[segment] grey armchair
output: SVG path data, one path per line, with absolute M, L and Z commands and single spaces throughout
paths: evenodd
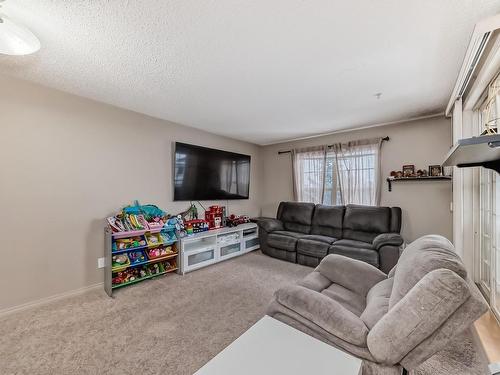
M 387 275 L 378 269 L 364 262 L 333 254 L 325 257 L 316 269 L 298 284 L 285 287 L 277 291 L 268 311 L 269 315 L 363 359 L 363 375 L 399 374 L 402 368 L 413 369 L 441 350 L 460 333 L 470 328 L 471 324 L 487 310 L 487 305 L 476 287 L 467 277 L 464 266 L 448 240 L 439 236 L 425 236 L 415 241 L 406 248 L 394 269 Z

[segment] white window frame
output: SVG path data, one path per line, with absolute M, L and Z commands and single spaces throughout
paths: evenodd
M 479 168 L 474 172 L 473 181 L 473 228 L 474 232 L 473 271 L 474 280 L 489 303 L 494 314 L 500 321 L 500 230 L 499 226 L 500 222 L 500 175 L 491 169 Z M 486 103 L 486 91 L 477 101 L 473 107 L 472 114 L 472 127 L 474 135 L 478 137 L 484 129 L 483 122 L 483 114 Z M 485 249 L 488 249 L 488 254 L 485 254 Z

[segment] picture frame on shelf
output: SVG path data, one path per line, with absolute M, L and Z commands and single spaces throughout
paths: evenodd
M 443 170 L 441 165 L 429 165 L 429 169 L 428 174 L 429 176 L 434 177 L 443 176 Z
M 403 177 L 411 177 L 415 176 L 415 165 L 403 165 L 402 167 L 403 173 Z

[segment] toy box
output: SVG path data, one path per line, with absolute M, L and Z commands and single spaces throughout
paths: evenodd
M 145 234 L 146 241 L 149 246 L 158 246 L 163 244 L 163 239 L 160 233 L 149 233 Z
M 149 249 L 146 250 L 146 254 L 149 260 L 151 260 L 168 256 L 176 254 L 176 252 L 172 246 L 167 246 L 165 247 L 161 247 Z
M 119 250 L 132 249 L 138 247 L 144 246 L 146 245 L 146 241 L 144 237 L 142 236 L 138 236 L 134 237 L 128 238 L 115 239 L 112 246 L 112 250 L 115 251 Z
M 128 253 L 128 256 L 130 260 L 130 265 L 134 265 L 140 263 L 146 262 L 147 260 L 146 256 L 142 250 L 137 250 L 139 251 L 133 251 Z
M 130 260 L 127 255 L 128 254 L 120 254 L 116 255 L 112 255 L 112 269 L 115 273 L 115 271 L 120 271 L 126 269 L 130 264 Z

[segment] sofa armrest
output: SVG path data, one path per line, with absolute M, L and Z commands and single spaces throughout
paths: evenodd
M 316 269 L 318 271 L 329 280 L 361 295 L 366 296 L 369 290 L 377 283 L 387 278 L 386 274 L 377 268 L 365 262 L 336 254 L 329 254 L 320 263 Z
M 282 222 L 276 219 L 270 218 L 260 218 L 257 222 L 258 226 L 262 229 L 268 233 L 279 230 L 284 230 L 284 227 Z
M 398 246 L 402 245 L 404 241 L 401 235 L 397 233 L 382 233 L 375 237 L 372 243 L 373 247 L 378 250 L 383 246 L 389 245 L 392 246 Z
M 370 352 L 377 361 L 386 364 L 397 364 L 410 352 L 425 339 L 430 336 L 446 322 L 450 317 L 470 296 L 470 292 L 467 282 L 451 270 L 445 269 L 437 269 L 427 274 L 399 301 L 377 322 L 368 335 L 367 345 Z M 443 348 L 436 347 L 436 352 Z
M 366 347 L 366 338 L 368 333 L 368 329 L 362 320 L 353 313 L 334 300 L 322 294 L 298 285 L 291 285 L 280 289 L 275 292 L 276 301 L 283 306 L 293 311 L 301 316 L 305 319 L 312 322 L 318 326 L 331 334 L 355 345 Z

